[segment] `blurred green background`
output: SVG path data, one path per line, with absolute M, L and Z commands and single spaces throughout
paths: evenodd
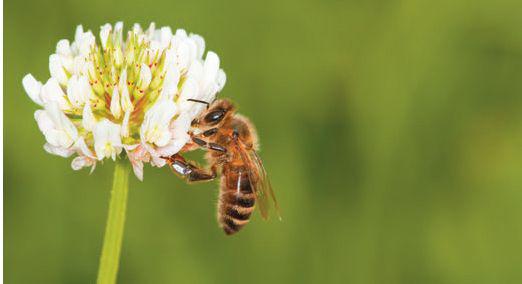
M 128 28 L 135 21 L 147 26 L 150 21 L 202 34 L 209 48 L 220 55 L 228 80 L 222 96 L 233 99 L 259 129 L 263 158 L 282 208 L 284 221 L 261 222 L 259 215 L 238 235 L 227 238 L 215 224 L 216 183 L 187 186 L 166 169 L 146 168 L 143 184 L 132 177 L 119 283 L 520 283 L 522 279 L 522 3 L 518 1 L 296 1 L 98 1 L 4 1 L 4 270 L 6 283 L 94 283 L 106 218 L 113 163 L 108 161 L 89 176 L 87 170 L 73 172 L 69 160 L 46 154 L 42 148 L 44 140 L 32 116 L 37 107 L 28 99 L 21 85 L 22 76 L 30 72 L 42 81 L 48 78 L 48 58 L 60 38 L 73 38 L 75 26 L 80 23 L 97 33 L 101 24 L 123 20 Z

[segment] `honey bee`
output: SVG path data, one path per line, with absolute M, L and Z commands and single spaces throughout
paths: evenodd
M 206 157 L 209 165 L 209 169 L 200 168 L 194 163 L 185 160 L 179 153 L 165 158 L 172 171 L 183 178 L 188 182 L 209 181 L 217 177 L 219 171 L 221 175 L 217 213 L 217 219 L 220 226 L 227 235 L 235 234 L 249 222 L 256 203 L 264 220 L 268 219 L 271 202 L 279 214 L 278 204 L 262 162 L 256 151 L 259 149 L 257 135 L 254 127 L 247 118 L 236 113 L 234 105 L 229 100 L 217 100 L 210 104 L 206 102 L 192 99 L 190 101 L 207 104 L 207 109 L 197 118 L 192 121 L 190 135 L 192 140 L 179 152 L 185 152 L 200 149 L 207 150 Z

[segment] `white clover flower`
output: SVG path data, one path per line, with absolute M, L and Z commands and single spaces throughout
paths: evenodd
M 64 157 L 76 154 L 71 165 L 75 171 L 90 165 L 93 170 L 97 162 L 108 158 L 115 160 L 122 152 L 126 153 L 138 178 L 143 180 L 143 162 L 160 167 L 166 164 L 163 157 L 172 155 L 180 151 L 190 138 L 188 134 L 191 122 L 206 106 L 187 100 L 193 99 L 211 102 L 227 81 L 225 74 L 219 67 L 219 57 L 209 50 L 204 58 L 205 43 L 202 37 L 179 29 L 173 34 L 169 27 L 155 28 L 154 22 L 145 31 L 136 23 L 123 39 L 123 25 L 120 21 L 113 26 L 106 24 L 100 28 L 99 44 L 91 31 L 84 32 L 82 25 L 78 26 L 72 43 L 65 39 L 58 41 L 55 53 L 49 57 L 49 69 L 51 77 L 43 84 L 28 73 L 22 80 L 23 86 L 30 99 L 44 108 L 35 112 L 35 119 L 47 142 L 43 147 L 47 152 Z

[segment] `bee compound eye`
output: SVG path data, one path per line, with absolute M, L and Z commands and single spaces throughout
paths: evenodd
M 219 123 L 223 118 L 226 112 L 222 109 L 218 109 L 220 110 L 216 110 L 209 112 L 206 116 L 205 114 L 204 121 L 207 123 L 212 125 L 215 124 Z

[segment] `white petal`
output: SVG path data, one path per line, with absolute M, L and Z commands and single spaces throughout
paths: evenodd
M 75 55 L 86 56 L 90 53 L 92 47 L 95 43 L 95 38 L 91 31 L 84 32 L 82 26 L 78 26 L 76 32 L 75 37 L 75 41 L 71 44 L 71 48 L 73 52 Z
M 60 146 L 64 148 L 68 148 L 76 141 L 78 137 L 78 133 L 76 128 L 70 120 L 59 108 L 58 104 L 54 102 L 45 105 L 46 113 L 53 123 L 53 127 L 44 133 L 48 142 L 55 146 Z
M 58 81 L 52 76 L 42 87 L 40 98 L 44 104 L 48 104 L 52 102 L 57 102 L 61 110 L 67 110 L 71 109 L 71 105 L 69 103 L 65 98 L 66 96 L 62 89 L 59 85 Z
M 80 170 L 81 169 L 86 166 L 87 166 L 86 164 L 87 162 L 86 157 L 78 156 L 73 159 L 71 163 L 71 168 L 76 171 Z
M 82 25 L 78 25 L 75 32 L 75 41 L 79 41 L 84 32 L 83 31 L 83 27 Z
M 126 149 L 127 155 L 131 164 L 133 168 L 133 170 L 137 178 L 141 181 L 143 181 L 143 161 L 141 155 L 140 157 L 140 152 L 142 152 L 138 149 L 133 151 L 131 150 Z
M 86 61 L 86 58 L 82 56 L 76 56 L 73 60 L 71 72 L 74 74 L 87 76 L 90 74 L 95 74 L 95 70 L 94 65 L 91 61 Z
M 80 90 L 82 95 L 84 98 L 85 102 L 88 102 L 89 99 L 91 99 L 95 98 L 95 95 L 92 88 L 86 75 L 82 75 L 79 79 Z
M 106 49 L 107 41 L 109 36 L 112 29 L 112 26 L 108 23 L 102 26 L 101 27 L 100 34 L 100 38 L 103 50 L 104 49 Z
M 133 111 L 134 107 L 130 98 L 130 95 L 128 91 L 127 82 L 127 74 L 125 69 L 121 74 L 120 76 L 119 87 L 121 91 L 121 103 L 122 109 L 124 112 Z
M 160 41 L 163 48 L 165 48 L 169 43 L 172 37 L 172 31 L 170 27 L 162 27 L 160 31 Z
M 146 119 L 148 119 L 152 122 L 155 122 L 164 125 L 168 125 L 173 116 L 176 114 L 177 110 L 175 103 L 169 100 L 160 100 L 153 105 L 145 115 Z
M 74 74 L 74 57 L 66 57 L 60 56 L 60 59 L 64 70 L 69 74 Z
M 169 142 L 171 138 L 171 134 L 167 131 L 163 131 L 159 133 L 155 141 L 153 142 L 159 147 L 166 146 Z
M 121 21 L 117 21 L 119 22 L 116 22 L 115 26 L 115 30 L 116 32 L 121 31 L 122 31 L 123 27 L 123 22 Z
M 183 29 L 177 29 L 175 35 L 176 36 L 180 38 L 185 39 L 188 37 L 186 31 Z
M 22 81 L 23 86 L 26 92 L 31 99 L 32 100 L 39 105 L 43 106 L 43 103 L 40 97 L 41 87 L 42 89 L 42 84 L 41 82 L 36 80 L 31 74 L 26 74 L 28 75 L 25 75 Z
M 147 29 L 146 33 L 149 38 L 152 39 L 153 35 L 155 31 L 155 23 L 153 22 L 151 22 L 148 29 Z
M 161 38 L 161 29 L 156 29 L 152 35 L 152 42 L 156 43 L 157 47 L 159 48 L 161 44 L 160 40 Z
M 115 27 L 114 25 L 113 40 L 114 46 L 117 47 L 117 50 L 121 51 L 121 48 L 120 48 L 123 43 L 123 22 L 119 21 L 121 22 L 116 22 Z
M 180 137 L 170 140 L 169 144 L 163 147 L 158 148 L 157 151 L 161 156 L 170 156 L 175 154 L 179 152 L 188 141 L 189 141 L 190 137 L 189 135 L 185 133 L 184 137 Z
M 141 181 L 143 181 L 143 162 L 139 161 L 132 163 L 133 171 L 137 178 Z
M 176 119 L 171 123 L 170 130 L 172 134 L 172 139 L 167 146 L 157 149 L 158 153 L 162 156 L 170 156 L 180 151 L 185 144 L 190 140 L 190 136 L 188 135 L 188 131 L 190 127 L 193 118 L 187 113 L 183 113 Z
M 66 144 L 70 141 L 70 143 L 73 143 L 73 141 L 68 139 L 68 138 L 64 132 L 62 131 L 57 130 L 53 128 L 48 131 L 43 133 L 48 144 L 55 146 L 53 147 L 68 148 L 66 147 L 61 146 L 62 144 Z
M 217 72 L 219 68 L 220 63 L 219 58 L 214 52 L 210 51 L 207 54 L 204 64 L 203 69 L 204 74 L 203 75 L 203 80 L 206 82 L 212 82 L 215 80 Z
M 197 46 L 196 48 L 195 44 L 191 47 L 188 41 L 182 41 L 177 48 L 175 53 L 174 62 L 180 70 L 187 70 L 189 66 L 189 62 L 191 61 L 191 54 L 194 53 L 194 58 L 197 51 L 196 52 Z M 194 49 L 194 52 L 192 52 L 192 49 Z
M 210 100 L 214 98 L 215 94 L 218 90 L 218 86 L 216 83 L 216 79 L 219 68 L 219 59 L 217 55 L 213 52 L 209 51 L 205 60 L 203 68 L 203 73 L 201 81 L 201 99 L 206 101 Z
M 176 49 L 174 48 L 170 48 L 165 50 L 165 60 L 164 71 L 167 72 L 169 68 L 170 68 L 174 65 L 176 65 L 177 56 Z
M 71 57 L 72 55 L 72 53 L 69 42 L 67 39 L 63 39 L 59 41 L 58 42 L 56 48 L 56 54 L 57 54 L 64 57 Z
M 76 142 L 74 146 L 74 147 L 79 154 L 83 156 L 88 156 L 86 157 L 94 158 L 94 156 L 93 154 L 86 144 L 84 138 L 82 137 L 80 137 Z
M 44 133 L 54 128 L 54 124 L 53 122 L 45 110 L 38 110 L 34 112 L 34 117 L 41 132 Z
M 161 147 L 167 145 L 171 138 L 171 134 L 169 131 L 169 125 L 171 120 L 177 112 L 177 108 L 175 104 L 172 100 L 160 100 L 153 105 L 147 112 L 141 127 L 140 133 L 143 143 L 151 143 L 157 146 Z
M 106 157 L 110 157 L 114 160 L 118 154 L 122 151 L 122 145 L 120 135 L 120 126 L 111 122 L 107 119 L 103 119 L 102 121 L 98 122 L 95 126 L 93 130 L 94 146 L 96 155 L 99 161 Z
M 226 76 L 225 72 L 221 69 L 219 69 L 216 79 L 216 82 L 218 87 L 218 91 L 221 91 L 223 88 L 226 82 Z
M 188 78 L 185 82 L 180 96 L 178 101 L 180 106 L 180 112 L 188 114 L 191 120 L 195 118 L 198 114 L 206 108 L 205 104 L 197 102 L 188 101 L 188 99 L 196 99 L 204 101 L 212 104 L 213 98 L 210 98 L 201 96 L 202 92 L 200 90 L 198 82 L 192 78 Z
M 144 90 L 148 87 L 150 83 L 152 78 L 152 74 L 150 69 L 146 64 L 142 64 L 141 67 L 139 78 L 139 81 L 140 89 Z
M 144 135 L 142 134 L 143 132 L 140 133 L 141 141 L 142 142 L 139 147 L 141 148 L 147 153 L 149 157 L 158 156 L 160 155 L 156 152 L 156 151 L 154 147 L 145 142 Z
M 65 72 L 64 68 L 59 56 L 56 54 L 52 54 L 49 58 L 49 68 L 51 76 L 57 80 L 60 84 L 65 86 L 67 83 L 67 76 Z
M 219 88 L 216 82 L 210 82 L 203 90 L 201 94 L 201 96 L 202 100 L 209 101 L 213 101 L 219 89 Z
M 94 170 L 94 168 L 96 161 L 88 157 L 83 156 L 80 156 L 76 157 L 72 160 L 71 165 L 72 169 L 76 171 L 88 166 L 92 166 Z
M 166 160 L 161 157 L 157 156 L 153 156 L 151 162 L 152 165 L 156 167 L 161 167 L 165 166 L 166 162 Z
M 86 56 L 90 53 L 92 47 L 95 43 L 95 38 L 91 31 L 90 30 L 83 34 L 83 35 L 81 43 L 79 46 L 79 51 L 81 55 Z
M 188 131 L 191 125 L 191 123 L 193 119 L 189 114 L 185 113 L 183 113 L 172 122 L 170 126 L 171 133 L 172 133 L 174 138 L 178 138 L 185 137 L 184 135 L 187 134 Z
M 71 104 L 76 108 L 80 108 L 87 102 L 88 102 L 91 97 L 94 97 L 91 86 L 89 84 L 85 76 L 72 75 L 69 80 L 67 86 L 67 96 Z
M 125 112 L 122 124 L 121 135 L 123 137 L 128 137 L 129 135 L 129 118 L 130 120 L 131 111 L 126 111 L 128 112 Z
M 90 106 L 90 104 L 85 104 L 83 111 L 82 124 L 85 130 L 90 131 L 93 129 L 96 123 L 96 120 Z
M 141 145 L 139 144 L 131 144 L 133 145 L 124 144 L 123 147 L 126 151 L 131 151 L 135 149 Z
M 114 117 L 117 119 L 121 116 L 121 108 L 119 92 L 118 87 L 115 87 L 113 91 L 112 98 L 111 96 L 110 110 Z
M 194 61 L 189 68 L 187 75 L 187 77 L 197 79 L 195 80 L 200 80 L 203 76 L 203 65 L 198 61 Z
M 132 29 L 134 33 L 139 34 L 137 33 L 142 33 L 142 29 L 140 25 L 137 23 L 136 23 L 133 25 L 133 29 Z
M 48 103 L 45 110 L 39 110 L 35 112 L 35 120 L 37 121 L 39 128 L 45 136 L 48 143 L 56 147 L 69 148 L 77 138 L 77 130 L 70 120 L 60 111 L 56 103 Z
M 75 152 L 71 149 L 70 149 L 58 146 L 54 146 L 48 143 L 47 142 L 44 146 L 44 148 L 48 153 L 56 155 L 67 158 L 68 157 L 69 157 Z
M 185 102 L 189 99 L 199 99 L 199 88 L 198 83 L 195 79 L 188 77 L 190 78 L 187 78 L 183 85 L 179 99 L 179 102 L 183 103 Z M 193 104 L 193 101 L 188 103 Z
M 180 77 L 180 74 L 177 68 L 177 67 L 172 64 L 167 68 L 167 70 L 164 81 L 163 86 L 163 88 L 161 94 L 161 99 L 167 99 L 172 100 L 175 94 L 177 93 L 178 89 L 178 85 Z
M 205 43 L 204 39 L 200 36 L 196 34 L 191 34 L 190 37 L 196 44 L 197 46 L 197 59 L 202 58 L 205 48 Z

